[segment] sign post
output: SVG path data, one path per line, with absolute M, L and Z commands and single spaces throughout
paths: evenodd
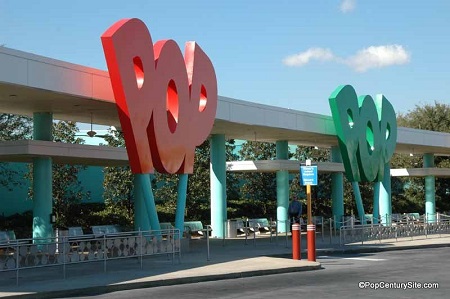
M 311 165 L 311 159 L 307 159 L 304 167 L 303 164 L 300 168 L 301 185 L 306 185 L 307 205 L 307 237 L 308 261 L 316 261 L 315 235 L 315 225 L 313 224 L 312 217 L 311 189 L 311 185 L 317 185 L 317 165 Z

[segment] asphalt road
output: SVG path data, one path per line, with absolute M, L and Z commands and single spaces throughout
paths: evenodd
M 450 298 L 450 269 L 448 263 L 450 259 L 450 250 L 446 248 L 396 251 L 367 254 L 332 256 L 319 256 L 318 260 L 323 264 L 322 270 L 237 279 L 191 284 L 124 291 L 95 296 L 71 298 L 99 299 L 140 298 L 176 299 L 187 298 L 237 298 L 241 299 L 260 298 L 278 299 L 283 298 L 424 298 Z M 433 283 L 433 285 L 423 285 L 426 283 Z M 423 287 L 433 287 L 427 290 Z

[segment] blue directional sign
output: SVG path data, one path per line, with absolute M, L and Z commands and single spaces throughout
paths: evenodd
M 313 166 L 300 166 L 300 177 L 301 185 L 317 185 L 318 179 L 318 175 L 317 166 L 315 165 Z

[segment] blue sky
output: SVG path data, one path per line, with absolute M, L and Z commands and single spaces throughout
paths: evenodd
M 183 48 L 187 40 L 197 41 L 213 61 L 218 79 L 219 94 L 244 100 L 329 115 L 328 97 L 339 84 L 350 84 L 354 86 L 358 94 L 384 94 L 397 112 L 405 113 L 417 106 L 437 102 L 450 104 L 450 0 L 411 1 L 401 0 L 338 0 L 216 1 L 157 1 L 145 0 L 117 1 L 113 0 L 35 1 L 0 0 L 0 45 L 74 63 L 107 70 L 99 36 L 118 19 L 135 17 L 142 19 L 148 27 L 154 41 L 172 38 Z

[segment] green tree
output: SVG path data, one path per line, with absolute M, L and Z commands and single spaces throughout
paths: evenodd
M 424 211 L 424 200 L 425 196 L 424 189 L 424 179 L 415 177 L 392 177 L 391 180 L 392 208 L 393 213 L 420 212 Z M 391 168 L 412 168 L 421 167 L 422 158 L 416 155 L 412 157 L 406 154 L 399 153 L 395 153 L 391 160 Z
M 17 140 L 30 139 L 32 132 L 32 121 L 29 117 L 11 114 L 0 114 L 0 140 L 3 141 Z M 0 162 L 0 185 L 5 187 L 12 191 L 14 187 L 21 183 L 21 178 L 26 174 L 16 169 L 18 168 L 12 166 L 11 163 L 5 162 Z
M 5 141 L 9 140 L 13 140 L 30 139 L 32 134 L 32 119 L 28 117 L 24 116 L 17 115 L 11 114 L 0 114 L 0 140 Z
M 358 182 L 359 189 L 362 200 L 365 214 L 369 214 L 373 212 L 373 202 L 374 190 L 375 182 Z M 352 184 L 344 175 L 344 215 L 354 215 L 358 216 L 356 204 L 355 197 Z M 330 183 L 331 185 L 331 178 Z
M 104 224 L 118 224 L 125 227 L 133 227 L 134 216 L 133 175 L 129 166 L 109 166 L 104 168 L 104 178 L 103 185 L 104 191 L 103 195 L 105 207 L 103 211 L 96 212 L 94 215 L 101 218 L 97 221 L 101 221 Z M 123 132 L 109 129 L 107 134 L 104 138 L 108 145 L 114 147 L 125 147 L 125 142 Z
M 428 104 L 422 106 L 416 105 L 414 109 L 409 111 L 404 114 L 399 114 L 397 118 L 397 122 L 399 127 L 406 127 L 439 132 L 450 132 L 450 120 L 449 116 L 450 110 L 450 105 L 445 104 L 443 103 L 435 102 L 434 105 Z
M 162 222 L 174 222 L 177 203 L 177 189 L 179 179 L 178 175 L 172 174 L 163 174 L 155 172 L 152 182 L 155 198 L 156 206 L 158 214 L 159 220 Z M 186 199 L 186 213 L 188 209 L 188 199 Z M 192 179 L 189 175 L 188 182 L 188 186 Z
M 186 203 L 186 220 L 201 220 L 209 222 L 210 218 L 210 199 L 211 195 L 210 188 L 210 143 L 207 139 L 203 144 L 197 147 L 196 150 L 193 174 L 189 176 Z
M 226 176 L 226 186 L 227 188 L 226 192 L 227 196 L 227 200 L 236 200 L 240 198 L 240 189 L 239 191 L 240 185 L 238 173 L 227 171 Z M 226 161 L 236 161 L 240 158 L 236 150 L 236 143 L 234 139 L 226 140 Z
M 435 102 L 434 105 L 428 104 L 421 106 L 416 105 L 414 109 L 405 114 L 400 114 L 397 118 L 398 126 L 434 131 L 445 132 L 450 133 L 450 105 Z M 392 198 L 393 211 L 398 212 L 424 212 L 425 193 L 424 178 L 410 177 L 401 177 L 393 179 L 393 200 Z M 435 195 L 437 212 L 446 212 L 450 211 L 450 179 L 444 177 L 436 178 L 436 193 Z M 423 163 L 423 158 L 417 155 L 411 156 L 403 154 L 395 154 L 391 162 L 391 168 L 411 168 L 422 167 Z M 448 157 L 439 156 L 434 159 L 435 163 L 435 167 L 444 167 L 446 168 L 450 166 L 450 161 Z
M 241 173 L 237 176 L 242 182 L 240 189 L 240 192 L 243 202 L 237 203 L 243 205 L 243 209 L 240 209 L 241 215 L 239 216 L 250 217 L 259 217 L 263 216 L 270 217 L 275 217 L 276 213 L 276 173 L 253 173 Z M 275 159 L 276 155 L 276 145 L 273 143 L 250 141 L 246 141 L 242 145 L 239 151 L 239 156 L 241 160 L 268 160 Z

